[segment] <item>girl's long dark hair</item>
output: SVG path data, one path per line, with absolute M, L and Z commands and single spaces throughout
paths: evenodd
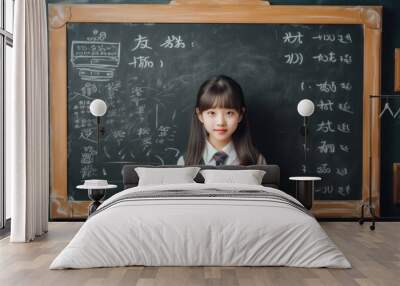
M 247 165 L 256 164 L 259 156 L 259 152 L 255 148 L 252 143 L 247 113 L 247 109 L 245 103 L 242 89 L 238 83 L 230 77 L 224 75 L 220 75 L 211 78 L 204 82 L 200 87 L 197 96 L 196 105 L 193 111 L 190 133 L 185 158 L 185 165 L 200 165 L 204 149 L 206 144 L 207 132 L 198 118 L 196 111 L 196 107 L 200 113 L 208 109 L 217 107 L 222 108 L 231 108 L 237 110 L 242 117 L 235 132 L 232 134 L 232 140 L 241 165 Z

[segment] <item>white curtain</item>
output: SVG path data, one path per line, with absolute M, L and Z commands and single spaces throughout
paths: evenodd
M 6 125 L 6 165 L 8 169 L 6 176 L 7 184 L 11 189 L 11 231 L 10 242 L 27 242 L 32 240 L 46 232 L 48 228 L 49 166 L 49 130 L 48 107 L 48 54 L 46 4 L 46 0 L 16 0 L 15 4 L 14 27 L 14 51 L 13 94 L 7 103 Z

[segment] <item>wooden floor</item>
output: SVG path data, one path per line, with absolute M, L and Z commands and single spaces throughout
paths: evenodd
M 78 285 L 165 285 L 169 286 L 190 285 L 225 285 L 229 286 L 240 285 L 336 285 L 380 285 L 385 286 L 400 285 L 400 222 L 379 222 L 374 232 L 370 231 L 367 224 L 360 226 L 355 222 L 325 222 L 321 223 L 323 227 L 350 261 L 354 268 L 348 270 L 334 269 L 312 269 L 281 267 L 132 267 L 77 270 L 48 270 L 49 264 L 78 230 L 82 223 L 76 222 L 59 222 L 49 224 L 49 233 L 41 238 L 31 243 L 9 243 L 9 237 L 0 241 L 0 286 L 35 285 L 73 286 Z

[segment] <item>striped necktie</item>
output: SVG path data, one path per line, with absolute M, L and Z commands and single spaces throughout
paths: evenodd
M 221 152 L 216 152 L 213 157 L 213 158 L 216 162 L 216 166 L 224 165 L 225 162 L 228 156 L 225 152 L 219 151 Z

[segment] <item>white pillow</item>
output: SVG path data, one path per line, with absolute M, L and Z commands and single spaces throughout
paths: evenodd
M 172 184 L 195 183 L 194 179 L 201 168 L 197 167 L 193 167 L 173 168 L 156 168 L 136 167 L 135 170 L 138 174 L 139 178 L 138 186 L 155 185 Z
M 200 172 L 204 178 L 206 183 L 233 183 L 240 184 L 261 185 L 263 177 L 266 172 L 262 170 L 225 170 L 208 169 L 200 171 Z

